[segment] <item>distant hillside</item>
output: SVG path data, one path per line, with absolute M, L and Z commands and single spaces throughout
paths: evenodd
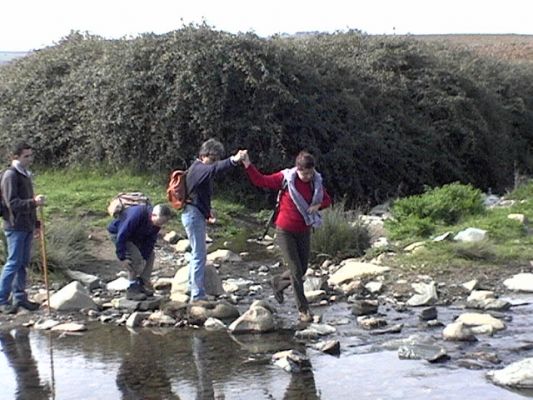
M 520 35 L 510 34 L 506 35 L 474 34 L 450 34 L 446 35 L 412 35 L 413 38 L 425 41 L 435 42 L 439 42 L 471 50 L 480 55 L 504 59 L 510 61 L 533 63 L 533 35 Z
M 6 63 L 11 60 L 16 58 L 25 56 L 29 52 L 8 52 L 0 51 L 0 64 Z

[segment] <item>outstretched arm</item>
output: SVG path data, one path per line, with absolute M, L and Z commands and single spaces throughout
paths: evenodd
M 270 175 L 264 175 L 259 171 L 255 167 L 251 162 L 248 153 L 246 152 L 242 161 L 245 168 L 248 176 L 251 182 L 256 186 L 268 189 L 278 190 L 282 188 L 283 179 L 283 175 L 281 171 Z

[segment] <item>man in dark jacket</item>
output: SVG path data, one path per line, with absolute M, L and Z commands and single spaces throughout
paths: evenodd
M 231 157 L 221 160 L 224 153 L 224 147 L 221 142 L 211 138 L 201 145 L 198 158 L 188 169 L 186 180 L 190 200 L 185 207 L 182 213 L 182 222 L 191 245 L 191 259 L 189 265 L 189 287 L 191 294 L 191 302 L 207 299 L 204 280 L 207 251 L 206 246 L 206 222 L 214 223 L 214 217 L 211 208 L 211 200 L 213 189 L 213 181 L 216 176 L 229 170 L 239 164 L 244 158 L 246 151 L 240 150 Z
M 11 166 L 3 174 L 0 184 L 2 196 L 2 213 L 8 253 L 0 278 L 0 311 L 11 314 L 17 313 L 18 306 L 32 311 L 38 309 L 39 305 L 29 300 L 26 291 L 26 279 L 27 273 L 26 269 L 30 261 L 32 240 L 34 233 L 38 227 L 36 212 L 36 207 L 44 205 L 46 199 L 41 195 L 34 196 L 31 172 L 27 169 L 33 161 L 33 152 L 31 146 L 23 142 L 15 145 L 13 149 Z M 12 293 L 12 302 L 9 300 Z
M 165 205 L 157 205 L 153 207 L 145 205 L 137 205 L 124 209 L 118 217 L 109 224 L 108 230 L 116 248 L 116 254 L 122 265 L 128 272 L 128 276 L 130 283 L 126 293 L 127 299 L 140 301 L 146 299 L 147 295 L 154 294 L 150 289 L 150 278 L 154 262 L 154 248 L 160 228 L 170 220 L 172 213 L 169 207 Z

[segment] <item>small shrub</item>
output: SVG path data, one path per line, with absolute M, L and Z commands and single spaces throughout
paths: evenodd
M 62 220 L 46 225 L 45 238 L 47 266 L 50 271 L 60 271 L 68 269 L 75 269 L 85 265 L 90 261 L 89 254 L 87 250 L 87 238 L 86 227 L 82 224 L 78 222 L 74 223 L 66 223 Z M 42 263 L 41 246 L 39 238 L 33 241 L 31 268 L 35 270 L 40 271 Z
M 403 236 L 426 236 L 434 232 L 437 225 L 453 225 L 467 216 L 478 215 L 484 212 L 481 191 L 470 186 L 458 183 L 453 183 L 437 188 L 430 189 L 423 194 L 407 197 L 394 203 L 392 210 L 393 219 L 386 223 L 392 238 L 397 239 Z
M 533 198 L 533 182 L 530 181 L 526 183 L 521 185 L 520 185 L 514 190 L 505 197 L 509 199 L 520 200 L 525 200 Z
M 344 209 L 344 203 L 340 203 L 322 212 L 323 224 L 320 228 L 316 229 L 312 236 L 311 246 L 313 255 L 322 254 L 326 254 L 332 257 L 357 256 L 363 255 L 366 249 L 370 248 L 370 236 L 366 227 L 356 217 L 355 222 L 350 222 Z
M 496 255 L 494 252 L 490 243 L 485 241 L 480 242 L 466 243 L 460 243 L 453 247 L 455 256 L 463 259 L 477 261 L 484 261 L 486 262 L 495 261 Z
M 385 226 L 389 232 L 391 239 L 398 239 L 412 237 L 427 237 L 434 233 L 436 227 L 429 218 L 420 218 L 416 216 L 411 216 L 413 217 L 403 219 L 402 222 L 390 220 L 385 220 Z

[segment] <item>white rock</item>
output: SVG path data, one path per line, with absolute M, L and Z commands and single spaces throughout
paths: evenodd
M 71 323 L 67 323 L 59 324 L 51 328 L 52 331 L 75 332 L 87 331 L 87 326 L 81 323 L 69 322 Z
M 343 261 L 344 265 L 329 278 L 328 284 L 337 286 L 347 281 L 353 280 L 360 277 L 370 275 L 377 275 L 381 274 L 390 270 L 390 268 L 369 263 L 364 263 L 351 259 Z
M 175 244 L 174 249 L 177 251 L 175 252 L 183 253 L 187 251 L 187 250 L 190 246 L 190 241 L 187 239 L 183 239 L 181 240 L 180 240 Z
M 462 286 L 470 292 L 471 292 L 477 288 L 478 284 L 478 280 L 474 279 L 474 280 L 469 281 L 462 284 Z
M 207 330 L 224 330 L 227 328 L 225 324 L 220 320 L 216 318 L 210 317 L 205 321 L 204 326 Z
M 520 273 L 515 275 L 511 278 L 505 280 L 503 283 L 507 288 L 511 290 L 529 292 L 533 292 L 533 273 Z
M 51 320 L 39 321 L 34 325 L 34 327 L 35 329 L 40 330 L 47 330 L 52 328 L 55 326 L 60 324 L 60 322 L 55 320 L 53 320 L 49 319 Z
M 520 388 L 533 388 L 533 358 L 527 358 L 511 364 L 500 370 L 490 371 L 486 374 L 493 382 L 499 385 Z
M 487 239 L 488 237 L 487 231 L 482 229 L 476 228 L 467 228 L 457 234 L 454 238 L 455 241 L 468 242 L 478 242 Z
M 473 326 L 490 325 L 496 330 L 502 330 L 506 328 L 506 326 L 504 322 L 496 318 L 489 314 L 479 313 L 464 313 L 459 316 L 456 320 L 456 322 L 464 324 L 468 326 Z
M 229 250 L 225 249 L 219 249 L 207 255 L 207 259 L 208 261 L 217 262 L 241 262 L 242 258 L 238 255 Z
M 524 214 L 516 213 L 512 213 L 507 215 L 507 217 L 512 220 L 514 220 L 520 223 L 521 224 L 525 225 L 528 223 L 528 219 L 527 218 Z
M 124 277 L 120 277 L 110 282 L 106 285 L 107 290 L 112 291 L 124 291 L 128 288 L 130 283 L 128 279 Z
M 444 340 L 453 341 L 475 341 L 476 339 L 471 329 L 460 322 L 453 322 L 445 327 L 442 333 Z
M 99 309 L 95 303 L 87 293 L 86 289 L 77 281 L 74 281 L 64 287 L 52 296 L 50 298 L 50 307 L 59 311 L 78 311 L 82 309 Z

